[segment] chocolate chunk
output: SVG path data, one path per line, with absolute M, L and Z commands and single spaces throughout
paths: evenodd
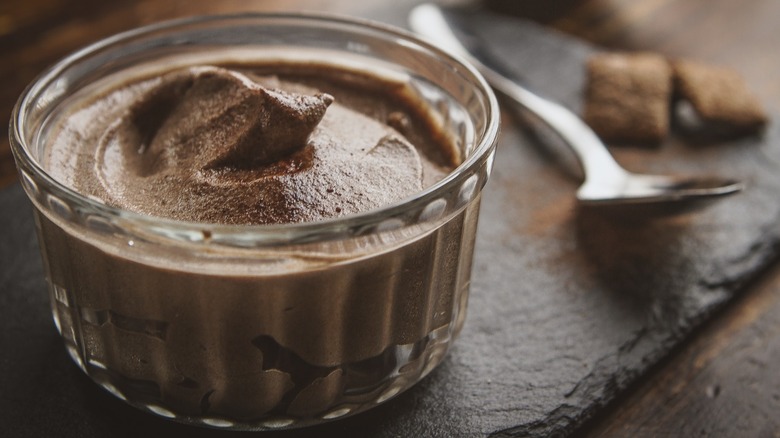
M 666 60 L 662 56 L 648 53 L 628 54 L 601 54 L 593 56 L 587 64 L 588 76 L 584 114 L 584 119 L 605 141 L 622 142 L 659 142 L 667 135 L 669 127 L 669 111 L 672 87 L 671 68 Z
M 742 77 L 735 71 L 727 68 L 711 66 L 688 60 L 678 60 L 673 62 L 674 77 L 676 89 L 680 96 L 688 102 L 696 114 L 706 126 L 720 130 L 724 129 L 739 132 L 748 132 L 758 130 L 767 123 L 768 117 L 757 98 L 751 93 Z

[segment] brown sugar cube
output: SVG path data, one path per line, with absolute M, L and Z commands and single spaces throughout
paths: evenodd
M 759 129 L 767 123 L 768 117 L 757 98 L 751 93 L 742 77 L 736 72 L 727 68 L 711 66 L 688 60 L 677 60 L 672 63 L 674 72 L 675 86 L 679 95 L 690 103 L 696 113 L 703 121 L 713 125 L 723 125 L 739 131 L 753 131 Z
M 597 54 L 590 58 L 587 65 L 588 78 L 584 111 L 584 120 L 604 141 L 649 143 L 661 141 L 667 134 L 669 127 L 669 111 L 672 88 L 672 72 L 671 67 L 665 58 L 659 55 L 647 53 L 626 54 L 622 53 Z

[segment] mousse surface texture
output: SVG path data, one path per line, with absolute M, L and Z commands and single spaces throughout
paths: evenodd
M 328 85 L 330 95 L 304 83 L 213 66 L 195 66 L 176 70 L 159 76 L 125 84 L 83 105 L 65 120 L 48 157 L 47 166 L 54 175 L 81 192 L 119 208 L 154 216 L 194 222 L 233 224 L 256 224 L 309 222 L 372 210 L 402 200 L 441 178 L 454 165 L 451 152 L 435 144 L 434 135 L 421 124 L 411 105 L 401 109 L 392 94 L 370 93 L 375 99 L 373 107 L 365 103 L 364 90 L 335 83 Z M 430 144 L 418 150 L 404 134 L 411 129 L 413 137 Z M 432 160 L 419 151 L 438 149 Z

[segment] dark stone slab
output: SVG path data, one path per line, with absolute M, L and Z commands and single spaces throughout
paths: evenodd
M 264 436 L 360 436 L 369 437 L 538 436 L 567 435 L 664 356 L 714 310 L 728 302 L 757 273 L 776 259 L 780 236 L 780 131 L 773 124 L 763 136 L 695 146 L 676 135 L 658 149 L 625 148 L 614 151 L 621 162 L 634 171 L 721 172 L 747 181 L 748 190 L 695 213 L 665 218 L 618 217 L 578 210 L 572 198 L 581 177 L 575 162 L 562 145 L 531 123 L 522 128 L 507 116 L 493 176 L 485 191 L 468 319 L 463 333 L 443 365 L 412 390 L 369 412 L 321 427 Z M 90 382 L 68 358 L 51 321 L 29 205 L 18 186 L 0 191 L 0 415 L 3 436 L 113 437 L 186 435 L 191 437 L 236 436 L 226 433 L 177 425 L 130 408 Z M 474 14 L 473 19 L 496 44 L 496 50 L 537 89 L 577 110 L 581 105 L 582 63 L 593 48 L 524 22 Z M 777 121 L 778 107 L 769 107 Z

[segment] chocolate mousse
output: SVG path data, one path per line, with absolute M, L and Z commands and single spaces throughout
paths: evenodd
M 418 108 L 398 106 L 399 95 L 374 93 L 369 107 L 359 93 L 364 92 L 339 83 L 339 75 L 331 75 L 331 83 L 320 83 L 328 92 L 322 92 L 299 77 L 296 83 L 278 76 L 262 76 L 245 71 L 211 66 L 197 66 L 176 70 L 158 77 L 128 83 L 88 103 L 65 120 L 47 164 L 53 175 L 71 182 L 75 189 L 119 208 L 155 216 L 193 222 L 233 224 L 259 224 L 307 222 L 372 210 L 406 198 L 439 179 L 454 166 L 452 146 L 445 143 L 422 122 L 413 127 L 411 120 L 425 121 Z M 418 149 L 401 133 L 416 130 L 411 136 L 426 143 Z M 425 150 L 439 150 L 433 157 L 426 157 Z M 74 155 L 80 157 L 74 165 L 67 165 Z
M 42 244 L 48 268 L 55 320 L 75 361 L 97 382 L 132 404 L 164 416 L 223 427 L 250 422 L 261 428 L 308 424 L 366 409 L 408 388 L 437 365 L 464 321 L 477 214 L 478 202 L 455 204 L 465 198 L 456 191 L 458 201 L 438 199 L 433 207 L 445 205 L 455 212 L 429 222 L 338 240 L 282 247 L 236 248 L 204 242 L 197 245 L 166 241 L 89 219 L 82 226 L 45 213 L 38 216 Z M 282 224 L 319 221 L 372 210 L 401 201 L 442 179 L 458 162 L 459 152 L 430 116 L 434 112 L 412 97 L 407 84 L 344 69 L 297 64 L 239 65 L 179 67 L 160 75 L 130 78 L 75 102 L 56 122 L 43 163 L 52 175 L 78 192 L 117 208 L 153 216 L 203 224 L 206 231 L 214 224 Z

